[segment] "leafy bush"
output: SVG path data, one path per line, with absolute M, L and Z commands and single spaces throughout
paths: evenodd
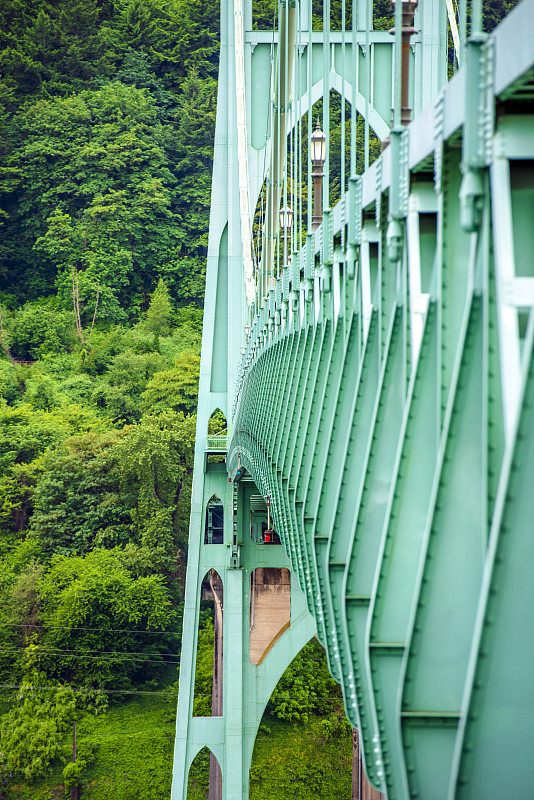
M 35 303 L 27 303 L 18 311 L 14 314 L 9 331 L 9 336 L 12 354 L 15 359 L 24 360 L 34 360 L 47 353 L 69 352 L 75 345 L 74 323 L 73 314 L 65 311 L 60 311 L 52 307 L 50 303 Z
M 1 750 L 0 755 L 0 772 L 5 780 L 14 777 L 21 776 L 30 781 L 40 775 L 45 774 L 52 760 L 60 753 L 63 736 L 74 720 L 75 714 L 75 704 L 74 693 L 70 687 L 64 687 L 52 693 L 27 682 L 17 693 L 15 706 L 1 718 L 0 729 Z
M 196 410 L 200 367 L 200 358 L 194 351 L 182 351 L 176 359 L 173 369 L 155 373 L 146 385 L 146 389 L 141 396 L 141 408 L 152 413 L 160 413 L 169 409 L 186 413 L 192 413 Z
M 176 617 L 169 592 L 162 577 L 155 575 L 136 577 L 125 567 L 119 549 L 110 550 L 98 549 L 84 556 L 54 556 L 50 570 L 40 580 L 41 607 L 39 616 L 46 629 L 31 654 L 35 666 L 52 678 L 100 688 L 127 689 L 135 682 L 144 682 L 158 675 L 166 663 L 162 653 L 167 652 L 170 644 L 176 645 L 176 638 L 164 633 L 176 628 Z M 150 632 L 162 632 L 156 636 Z
M 186 544 L 188 528 L 193 466 L 196 418 L 185 416 L 179 412 L 168 411 L 159 415 L 145 415 L 139 424 L 127 427 L 118 447 L 118 456 L 121 467 L 121 480 L 122 490 L 131 507 L 132 527 L 132 539 L 151 552 L 153 570 L 173 571 L 176 567 L 179 548 Z
M 41 544 L 45 553 L 78 554 L 86 553 L 98 543 L 113 547 L 129 539 L 131 520 L 128 508 L 119 492 L 120 474 L 117 445 L 124 434 L 113 431 L 105 434 L 87 434 L 70 439 L 60 448 L 48 455 L 44 463 L 44 472 L 37 486 L 34 499 L 35 511 L 32 522 L 32 534 Z
M 15 368 L 9 361 L 0 361 L 0 397 L 4 398 L 9 405 L 20 399 L 21 395 L 21 384 Z
M 327 714 L 331 712 L 334 705 L 339 702 L 339 694 L 335 683 L 329 674 L 323 649 L 316 639 L 312 639 L 299 653 L 284 673 L 272 694 L 267 707 L 268 712 L 283 720 L 299 722 L 308 722 L 312 714 Z

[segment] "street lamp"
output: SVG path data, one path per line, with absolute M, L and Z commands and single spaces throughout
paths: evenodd
M 284 264 L 288 264 L 288 249 L 287 245 L 291 230 L 293 221 L 293 210 L 288 206 L 280 209 L 279 216 L 280 227 L 284 238 L 284 245 L 283 256 Z
M 315 231 L 322 222 L 322 183 L 324 175 L 323 171 L 326 155 L 326 138 L 317 119 L 316 128 L 311 137 L 310 146 L 312 166 L 312 175 L 314 186 L 313 210 L 312 219 L 312 231 Z
M 411 120 L 411 110 L 408 105 L 409 85 L 410 41 L 411 36 L 419 31 L 413 27 L 414 14 L 418 4 L 418 0 L 402 0 L 402 58 L 401 81 L 401 125 L 408 125 Z M 395 8 L 395 0 L 391 0 L 391 4 L 393 11 Z M 395 27 L 388 32 L 392 35 L 395 35 Z

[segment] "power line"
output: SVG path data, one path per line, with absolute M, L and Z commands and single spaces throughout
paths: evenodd
M 79 651 L 71 650 L 57 650 L 44 648 L 40 648 L 34 652 L 36 655 L 41 654 L 47 654 L 56 655 L 67 654 L 68 658 L 96 660 L 106 659 L 116 661 L 120 660 L 125 661 L 141 661 L 144 663 L 165 664 L 178 665 L 180 660 L 157 660 L 143 658 L 141 653 L 138 657 L 128 658 L 131 654 L 127 653 L 108 654 L 104 653 L 94 656 L 82 654 L 80 656 Z M 15 653 L 21 650 L 25 650 L 28 648 L 22 647 L 8 649 L 4 648 L 0 648 L 0 653 Z M 90 653 L 95 651 L 86 651 Z M 146 654 L 150 656 L 155 654 Z M 178 655 L 174 657 L 178 659 Z
M 108 694 L 148 695 L 153 696 L 168 696 L 177 697 L 177 692 L 149 691 L 120 689 L 112 690 L 98 688 L 82 689 L 77 689 L 67 685 L 61 685 L 53 687 L 35 686 L 26 684 L 24 685 L 0 684 L 0 689 L 25 689 L 41 691 L 50 691 L 54 692 L 62 689 L 69 688 L 75 693 L 91 693 L 96 692 Z
M 97 649 L 88 649 L 86 650 L 63 648 L 44 647 L 40 645 L 35 645 L 37 652 L 41 652 L 57 654 L 59 653 L 82 654 L 89 654 L 93 653 L 99 655 L 121 656 L 125 655 L 130 656 L 143 656 L 164 657 L 179 658 L 179 654 L 167 653 L 162 653 L 131 651 L 101 651 Z M 15 652 L 21 650 L 27 650 L 28 648 L 24 646 L 12 646 L 14 647 L 4 648 L 0 647 L 0 652 Z
M 120 628 L 121 629 L 105 628 L 96 628 L 77 626 L 67 626 L 49 625 L 43 624 L 39 625 L 35 625 L 27 623 L 0 623 L 0 627 L 19 627 L 37 629 L 49 629 L 66 630 L 70 631 L 74 630 L 93 631 L 104 633 L 110 632 L 127 633 L 137 633 L 155 635 L 162 635 L 179 637 L 181 635 L 179 632 L 153 631 L 130 629 Z

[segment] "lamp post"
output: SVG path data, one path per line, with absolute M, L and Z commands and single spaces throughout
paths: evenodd
M 288 240 L 291 231 L 293 219 L 293 211 L 288 205 L 284 208 L 281 208 L 279 214 L 280 227 L 284 238 L 283 247 L 283 260 L 284 264 L 288 264 Z
M 408 125 L 411 120 L 411 110 L 409 106 L 409 70 L 410 48 L 410 39 L 412 35 L 418 32 L 413 26 L 414 14 L 418 4 L 418 0 L 402 0 L 402 57 L 401 80 L 401 125 Z M 388 32 L 392 35 L 395 35 L 395 27 Z M 395 7 L 395 0 L 391 1 L 393 11 Z
M 322 183 L 324 175 L 323 171 L 326 155 L 326 138 L 317 119 L 316 128 L 311 137 L 310 146 L 312 166 L 312 175 L 314 187 L 312 222 L 312 231 L 315 231 L 322 222 Z

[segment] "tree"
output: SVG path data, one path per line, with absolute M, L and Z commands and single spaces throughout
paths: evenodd
M 135 422 L 139 421 L 142 413 L 140 400 L 148 382 L 155 372 L 164 366 L 166 360 L 158 353 L 153 350 L 154 344 L 152 337 L 138 330 L 141 335 L 137 341 L 132 335 L 130 342 L 124 341 L 124 349 L 113 356 L 107 370 L 102 379 L 96 383 L 92 396 L 92 402 L 116 423 Z M 90 353 L 87 366 L 91 368 L 93 360 Z M 126 346 L 131 342 L 133 347 Z
M 45 774 L 51 761 L 61 752 L 62 739 L 75 718 L 75 697 L 71 687 L 63 687 L 51 693 L 28 681 L 18 691 L 15 705 L 1 718 L 0 729 L 1 750 L 0 757 L 0 768 L 4 783 L 12 777 L 21 777 L 28 781 Z
M 125 564 L 122 552 L 117 548 L 110 550 L 99 548 L 83 556 L 54 556 L 50 569 L 41 581 L 41 620 L 46 629 L 32 655 L 35 665 L 50 678 L 97 688 L 127 689 L 133 684 L 152 679 L 166 663 L 165 655 L 171 645 L 176 649 L 176 636 L 164 633 L 176 630 L 176 617 L 169 592 L 162 577 L 156 575 L 134 576 Z M 161 632 L 156 636 L 149 632 Z
M 44 463 L 44 472 L 37 486 L 34 499 L 35 511 L 32 520 L 31 531 L 47 554 L 58 553 L 68 555 L 85 553 L 97 546 L 111 547 L 129 540 L 131 520 L 129 509 L 120 493 L 120 468 L 117 445 L 123 435 L 116 430 L 103 434 L 87 434 L 67 440 L 62 447 L 49 455 Z
M 121 473 L 122 490 L 129 499 L 131 507 L 133 541 L 144 551 L 153 570 L 171 571 L 175 569 L 180 547 L 184 546 L 187 540 L 191 486 L 192 480 L 196 418 L 184 416 L 181 412 L 166 411 L 157 416 L 145 415 L 138 424 L 127 428 L 127 435 L 122 440 L 118 450 Z
M 333 705 L 340 702 L 339 692 L 328 671 L 324 652 L 317 640 L 313 638 L 299 653 L 284 673 L 272 694 L 267 707 L 268 712 L 284 720 L 307 722 L 311 714 L 324 714 L 332 710 Z
M 198 392 L 198 386 L 200 367 L 200 357 L 193 351 L 188 350 L 180 353 L 176 359 L 172 369 L 155 373 L 151 379 L 147 382 L 145 391 L 141 394 L 141 407 L 146 411 L 152 413 L 159 413 L 167 410 L 180 411 L 191 414 L 196 408 Z
M 52 353 L 68 352 L 74 345 L 74 329 L 72 313 L 59 310 L 52 302 L 40 302 L 26 303 L 14 314 L 9 326 L 9 337 L 14 358 L 22 360 L 35 360 L 46 353 Z
M 160 278 L 157 286 L 151 296 L 150 303 L 143 324 L 144 328 L 156 337 L 168 335 L 170 331 L 170 322 L 172 311 L 172 306 L 169 291 L 164 281 Z
M 211 171 L 213 160 L 213 141 L 215 125 L 216 101 L 216 82 L 210 78 L 201 78 L 197 67 L 192 66 L 184 79 L 176 113 L 177 125 L 176 154 L 176 167 L 180 190 L 177 207 L 181 210 L 181 225 L 187 227 L 187 236 L 182 238 L 183 244 L 180 256 L 205 255 L 198 249 L 207 247 L 207 236 L 210 204 L 211 200 Z
M 156 352 L 146 352 L 136 353 L 129 347 L 114 357 L 101 385 L 98 404 L 107 407 L 112 413 L 116 409 L 113 417 L 127 421 L 138 421 L 141 415 L 140 404 L 140 399 L 149 381 L 164 364 L 164 359 Z M 121 408 L 130 413 L 123 414 L 119 413 Z M 117 390 L 110 392 L 109 388 Z
M 91 409 L 74 404 L 69 404 L 47 411 L 35 409 L 28 403 L 23 403 L 14 408 L 0 407 L 0 472 L 4 472 L 15 464 L 30 463 L 48 449 L 53 449 L 75 433 L 94 432 L 103 431 L 107 426 Z
M 0 549 L 18 539 L 13 537 L 13 532 L 24 535 L 33 511 L 33 495 L 44 469 L 42 457 L 47 450 L 51 452 L 75 432 L 102 432 L 106 425 L 89 408 L 74 404 L 66 404 L 46 410 L 24 403 L 14 408 L 0 407 L 0 521 L 2 525 L 0 532 Z
M 41 100 L 25 108 L 17 118 L 9 164 L 17 186 L 7 231 L 13 231 L 12 268 L 23 268 L 27 289 L 29 278 L 32 291 L 42 294 L 51 291 L 57 275 L 59 292 L 64 308 L 72 308 L 73 271 L 77 274 L 82 315 L 85 306 L 85 325 L 93 318 L 97 291 L 99 295 L 98 319 L 120 319 L 120 309 L 135 298 L 138 291 L 144 299 L 144 286 L 153 282 L 156 270 L 177 244 L 179 233 L 172 208 L 174 177 L 168 168 L 167 145 L 168 133 L 158 121 L 154 102 L 147 91 L 115 82 L 95 91 L 83 91 L 70 97 Z

